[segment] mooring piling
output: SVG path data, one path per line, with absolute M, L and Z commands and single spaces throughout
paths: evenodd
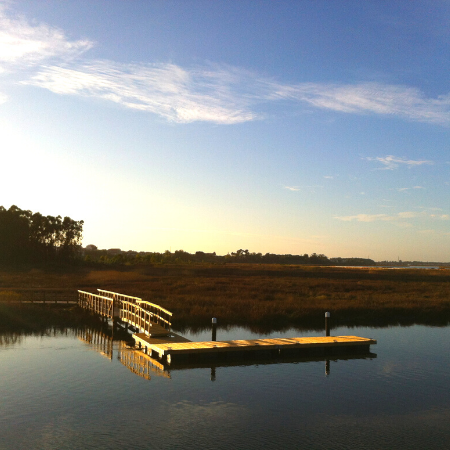
M 326 312 L 325 315 L 325 332 L 327 337 L 330 336 L 330 312 Z
M 212 318 L 212 341 L 216 341 L 217 325 L 217 318 Z

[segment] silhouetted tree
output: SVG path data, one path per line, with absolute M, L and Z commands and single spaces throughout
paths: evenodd
M 24 262 L 40 262 L 52 260 L 62 260 L 66 261 L 76 257 L 81 246 L 83 221 L 76 221 L 68 217 L 54 216 L 44 216 L 39 213 L 33 213 L 28 210 L 22 210 L 14 205 L 7 210 L 0 205 L 0 261 L 9 263 Z

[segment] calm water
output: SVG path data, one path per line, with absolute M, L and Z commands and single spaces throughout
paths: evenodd
M 0 445 L 0 449 L 222 449 L 291 448 L 320 449 L 403 449 L 407 448 L 448 449 L 450 445 L 450 328 L 412 327 L 336 329 L 333 334 L 349 334 L 376 338 L 379 344 L 370 348 L 377 358 L 330 361 L 330 374 L 325 376 L 325 361 L 303 362 L 173 370 L 168 373 L 150 373 L 150 380 L 137 375 L 119 361 L 122 352 L 120 342 L 114 341 L 111 360 L 108 345 L 93 345 L 82 341 L 73 330 L 42 336 L 0 336 Z M 228 331 L 218 330 L 218 339 L 261 337 L 242 329 Z M 290 330 L 273 336 L 319 335 Z M 210 333 L 187 336 L 193 340 L 210 340 Z

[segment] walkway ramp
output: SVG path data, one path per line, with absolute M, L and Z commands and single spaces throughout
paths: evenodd
M 78 302 L 79 306 L 107 318 L 112 319 L 115 323 L 119 321 L 123 322 L 126 326 L 130 325 L 140 332 L 144 333 L 148 336 L 168 336 L 171 332 L 171 321 L 172 313 L 166 309 L 156 304 L 143 300 L 139 298 L 101 289 L 98 289 L 99 294 L 95 294 L 79 290 L 78 293 Z

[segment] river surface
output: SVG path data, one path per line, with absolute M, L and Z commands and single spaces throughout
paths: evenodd
M 378 344 L 371 346 L 372 358 L 329 361 L 326 375 L 327 361 L 299 361 L 268 364 L 248 364 L 245 360 L 234 366 L 189 368 L 162 370 L 125 366 L 124 355 L 131 355 L 121 341 L 108 341 L 94 332 L 75 330 L 51 331 L 41 336 L 0 333 L 0 450 L 40 449 L 332 449 L 450 449 L 450 327 L 411 326 L 383 328 L 341 328 L 331 331 L 335 335 L 355 335 L 377 339 Z M 311 336 L 321 333 L 292 330 L 265 335 L 256 335 L 244 329 L 235 328 L 227 331 L 218 329 L 218 340 L 245 338 Z M 210 340 L 210 332 L 184 335 L 192 340 Z

